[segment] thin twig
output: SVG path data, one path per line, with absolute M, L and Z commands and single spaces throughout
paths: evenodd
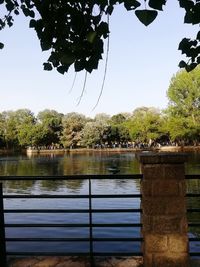
M 77 107 L 80 103 L 82 99 L 83 95 L 85 91 L 86 84 L 87 78 L 87 72 L 86 70 L 85 76 L 83 88 L 80 96 L 78 99 L 79 99 L 77 105 L 76 105 Z
M 76 72 L 74 77 L 72 85 L 68 93 L 70 94 L 72 91 L 73 90 L 76 79 L 77 75 L 77 72 Z
M 108 62 L 109 49 L 110 41 L 109 34 L 108 36 L 107 46 L 106 55 L 106 59 L 104 73 L 103 79 L 102 83 L 101 90 L 96 103 L 92 110 L 93 111 L 97 106 L 99 102 L 103 92 L 105 81 L 107 72 Z M 109 26 L 109 13 L 107 16 L 107 21 Z

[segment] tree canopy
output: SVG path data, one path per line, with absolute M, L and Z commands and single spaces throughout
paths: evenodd
M 168 109 L 166 111 L 167 116 L 166 125 L 173 140 L 182 140 L 191 143 L 192 139 L 195 144 L 200 137 L 200 84 L 200 67 L 198 67 L 189 73 L 185 71 L 180 71 L 172 77 L 169 88 L 167 94 L 169 101 Z
M 3 111 L 0 115 L 0 148 L 25 148 L 29 147 L 38 148 L 75 148 L 79 147 L 100 148 L 134 147 L 136 148 L 157 146 L 158 145 L 200 145 L 200 65 L 189 73 L 182 69 L 172 77 L 167 93 L 169 102 L 167 108 L 161 111 L 153 107 L 141 107 L 137 108 L 130 113 L 121 113 L 111 116 L 104 113 L 97 114 L 94 118 L 89 118 L 81 114 L 75 112 L 63 114 L 53 110 L 46 109 L 39 112 L 37 116 L 28 109 L 21 109 L 14 111 Z
M 44 70 L 51 70 L 55 67 L 59 73 L 63 74 L 68 71 L 69 67 L 73 65 L 76 72 L 83 70 L 90 72 L 97 68 L 100 60 L 104 52 L 104 42 L 109 36 L 109 17 L 117 5 L 123 4 L 126 10 L 134 13 L 141 23 L 147 26 L 153 22 L 158 15 L 159 11 L 162 11 L 168 0 L 79 0 L 77 1 L 71 0 L 0 0 L 0 4 L 5 13 L 0 19 L 0 30 L 7 26 L 11 27 L 14 22 L 14 17 L 22 13 L 30 19 L 29 27 L 35 29 L 43 51 L 47 50 L 51 53 L 44 65 Z M 188 63 L 182 60 L 179 64 L 180 67 L 189 71 L 195 68 L 200 62 L 200 31 L 198 31 L 195 41 L 185 37 L 179 44 L 179 49 L 189 58 Z M 185 9 L 184 23 L 188 23 L 193 25 L 200 23 L 200 0 L 177 0 L 181 8 Z M 3 48 L 4 44 L 0 43 L 0 48 Z

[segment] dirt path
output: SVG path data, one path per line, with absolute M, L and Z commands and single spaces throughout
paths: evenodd
M 9 267 L 93 267 L 93 266 L 98 267 L 142 267 L 142 258 L 140 257 L 109 257 L 103 258 L 105 257 L 99 257 L 95 258 L 95 265 L 91 266 L 89 260 L 85 257 L 32 257 L 30 258 L 26 258 L 15 260 L 14 259 L 9 261 Z

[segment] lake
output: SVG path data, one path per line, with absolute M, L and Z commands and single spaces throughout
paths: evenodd
M 96 152 L 67 153 L 63 155 L 57 154 L 31 155 L 33 156 L 21 155 L 0 155 L 0 175 L 37 176 L 71 175 L 78 174 L 109 174 L 109 168 L 115 166 L 120 170 L 120 174 L 139 174 L 139 164 L 136 158 L 136 154 L 132 152 L 125 152 L 121 153 L 113 152 L 106 152 L 94 151 Z M 4 183 L 4 193 L 11 194 L 88 194 L 88 180 L 52 181 L 37 181 L 37 177 L 34 181 L 8 181 Z M 24 228 L 26 229 L 7 228 L 7 237 L 88 237 L 90 231 L 86 228 L 54 228 L 53 230 L 49 228 Z M 19 223 L 88 223 L 88 214 L 50 214 L 24 214 L 23 218 L 17 214 L 6 214 L 6 223 L 12 222 Z M 88 208 L 88 199 L 67 199 L 37 200 L 31 199 L 27 200 L 21 199 L 12 200 L 6 199 L 5 204 L 6 208 L 73 208 Z M 140 192 L 140 184 L 139 180 L 123 180 L 111 177 L 109 180 L 92 180 L 92 194 L 131 194 Z M 64 243 L 59 242 L 51 244 L 34 242 L 25 243 L 19 242 L 7 244 L 9 250 L 18 251 L 55 251 L 55 247 L 58 252 L 69 251 L 78 251 L 87 252 L 90 244 L 82 242 L 78 244 L 66 242 Z M 126 213 L 122 216 L 115 214 L 93 214 L 93 223 L 140 223 L 140 213 Z M 139 199 L 93 199 L 93 208 L 140 208 L 140 203 Z M 111 250 L 115 252 L 123 252 L 140 251 L 140 244 L 136 242 L 112 242 L 106 243 L 102 242 L 94 243 L 94 249 L 96 252 L 101 251 Z M 140 228 L 129 228 L 124 229 L 120 228 L 94 228 L 94 237 L 140 237 Z M 186 164 L 186 174 L 200 174 L 200 154 L 196 153 L 190 153 L 188 162 Z M 200 193 L 200 180 L 193 180 L 188 183 L 188 192 L 193 193 Z M 188 201 L 188 207 L 198 208 L 200 205 L 200 198 L 193 198 Z M 195 213 L 188 216 L 190 222 L 200 222 L 200 214 Z M 200 229 L 191 227 L 189 236 L 200 237 Z M 200 242 L 193 242 L 191 245 L 191 251 L 199 251 Z

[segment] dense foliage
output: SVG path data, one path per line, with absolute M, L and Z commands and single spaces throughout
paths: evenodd
M 3 14 L 0 19 L 0 31 L 7 26 L 11 27 L 14 22 L 14 17 L 22 13 L 30 19 L 30 27 L 36 31 L 41 47 L 43 51 L 48 50 L 50 55 L 46 63 L 44 63 L 44 70 L 51 70 L 55 67 L 59 73 L 63 74 L 68 71 L 69 67 L 73 65 L 76 71 L 86 70 L 88 72 L 98 68 L 99 61 L 102 57 L 104 50 L 104 40 L 108 38 L 109 34 L 109 17 L 113 12 L 118 4 L 123 4 L 126 10 L 134 13 L 141 23 L 147 26 L 155 20 L 159 12 L 162 11 L 168 0 L 80 0 L 76 1 L 66 0 L 0 0 L 0 6 Z M 179 49 L 189 58 L 189 62 L 181 61 L 179 65 L 189 71 L 196 67 L 200 62 L 200 30 L 194 40 L 185 38 L 180 42 Z M 179 4 L 185 11 L 184 23 L 195 24 L 200 24 L 200 0 L 177 0 Z M 4 44 L 0 43 L 0 48 L 3 48 Z
M 74 112 L 65 115 L 53 110 L 46 110 L 39 112 L 36 117 L 29 109 L 20 109 L 16 111 L 5 111 L 0 114 L 0 148 L 25 148 L 29 147 L 58 148 L 67 148 L 88 147 L 92 148 L 117 147 L 148 147 L 173 144 L 184 145 L 196 145 L 200 144 L 200 67 L 198 67 L 191 72 L 180 71 L 172 77 L 167 94 L 169 101 L 167 109 L 161 111 L 155 108 L 141 107 L 136 109 L 131 113 L 122 113 L 111 116 L 103 113 L 96 115 L 93 119 Z

